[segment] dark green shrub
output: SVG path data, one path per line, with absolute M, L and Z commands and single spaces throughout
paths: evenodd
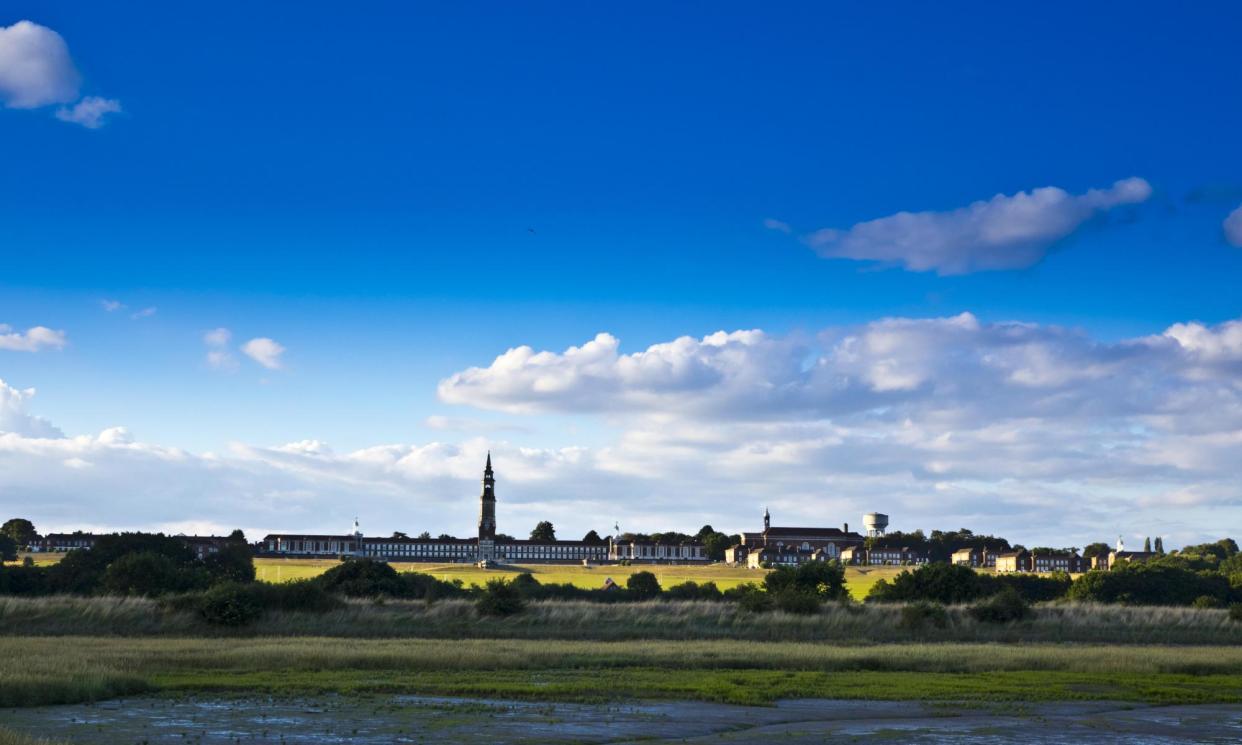
M 201 617 L 209 624 L 230 627 L 238 627 L 247 625 L 257 620 L 264 612 L 260 589 L 252 584 L 230 583 L 220 583 L 202 593 L 198 599 L 198 610 Z
M 929 624 L 937 628 L 945 628 L 948 624 L 948 614 L 945 606 L 939 603 L 920 601 L 918 602 L 910 603 L 902 607 L 898 626 L 903 629 L 918 630 Z
M 703 600 L 716 601 L 722 599 L 722 594 L 713 581 L 701 584 L 691 581 L 669 587 L 664 593 L 664 598 L 675 600 Z
M 1242 623 L 1242 603 L 1232 603 L 1229 608 L 1229 617 L 1231 621 Z
M 102 589 L 113 594 L 153 596 L 184 591 L 199 584 L 199 580 L 189 568 L 178 566 L 174 560 L 163 554 L 147 551 L 123 555 L 108 565 L 102 577 Z
M 264 583 L 256 584 L 255 588 L 265 609 L 293 612 L 328 612 L 342 608 L 345 604 L 341 598 L 326 591 L 323 586 L 311 579 L 305 579 L 289 582 L 270 584 Z
M 1203 609 L 1211 609 L 1220 607 L 1221 603 L 1217 598 L 1209 595 L 1201 595 L 1203 596 L 1196 597 L 1192 603 L 1192 607 Z
M 788 587 L 774 594 L 773 599 L 777 608 L 783 612 L 798 614 L 812 614 L 818 612 L 822 603 L 820 595 L 808 590 L 796 587 Z
M 256 576 L 252 549 L 243 541 L 230 541 L 218 549 L 216 553 L 210 554 L 203 560 L 206 570 L 211 576 L 213 582 L 253 582 Z
M 989 594 L 985 578 L 969 567 L 946 564 L 928 564 L 913 570 L 905 570 L 886 582 L 882 580 L 874 585 L 868 593 L 866 601 L 899 602 L 929 601 L 946 605 L 964 603 L 976 600 Z
M 15 540 L 7 535 L 0 533 L 0 560 L 7 561 L 13 561 L 17 559 L 18 550 L 18 546 Z
M 1032 610 L 1029 604 L 1015 591 L 1011 588 L 1006 588 L 1000 592 L 970 607 L 969 612 L 975 620 L 986 623 L 1008 623 L 1024 620 L 1032 614 Z
M 761 613 L 772 610 L 775 606 L 774 598 L 772 594 L 759 589 L 753 585 L 745 585 L 746 590 L 734 596 L 740 608 L 749 612 Z
M 839 562 L 833 561 L 826 562 L 812 561 L 796 567 L 778 567 L 767 574 L 763 580 L 764 587 L 769 593 L 778 594 L 785 589 L 794 588 L 803 592 L 813 594 L 824 600 L 841 599 L 847 595 L 845 587 L 844 568 Z
M 513 584 L 502 579 L 492 579 L 487 582 L 475 604 L 477 610 L 481 615 L 500 616 L 509 616 L 521 612 L 525 607 L 525 602 L 520 592 Z
M 350 597 L 374 597 L 380 595 L 404 597 L 403 583 L 397 571 L 390 565 L 385 562 L 368 559 L 352 559 L 344 562 L 328 570 L 316 579 L 327 591 L 343 594 Z
M 50 594 L 51 590 L 49 585 L 47 568 L 24 564 L 20 566 L 0 566 L 0 595 L 31 596 Z
M 643 600 L 656 597 L 661 593 L 661 588 L 657 578 L 652 572 L 643 570 L 633 574 L 627 579 L 626 588 L 635 599 Z
M 1230 597 L 1231 589 L 1227 577 L 1216 572 L 1196 571 L 1177 566 L 1175 562 L 1163 560 L 1159 562 L 1122 564 L 1110 570 L 1087 572 L 1072 583 L 1067 596 L 1072 600 L 1108 603 L 1123 603 L 1139 605 L 1190 605 L 1202 596 L 1210 596 L 1222 603 Z

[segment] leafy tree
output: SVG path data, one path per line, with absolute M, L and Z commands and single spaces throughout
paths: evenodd
M 407 539 L 408 535 L 404 532 L 398 531 L 394 531 L 391 536 L 392 539 Z
M 516 538 L 510 534 L 496 533 L 495 540 L 499 542 L 512 542 L 516 540 Z
M 35 527 L 29 520 L 21 518 L 13 518 L 6 521 L 0 528 L 0 535 L 5 535 L 12 539 L 19 548 L 27 548 L 37 535 Z
M 595 530 L 591 530 L 583 537 L 582 541 L 586 543 L 592 543 L 597 544 L 605 542 Z
M 1146 536 L 1143 551 L 1146 552 L 1152 552 L 1152 547 L 1151 538 Z
M 6 534 L 0 534 L 0 560 L 5 561 L 11 561 L 16 560 L 18 551 L 18 545 L 12 537 Z
M 147 551 L 123 555 L 108 565 L 103 575 L 102 588 L 108 592 L 117 594 L 153 596 L 191 589 L 195 583 L 194 578 L 173 560 L 164 554 Z
M 1067 594 L 1070 600 L 1141 605 L 1189 605 L 1201 596 L 1210 596 L 1222 603 L 1229 599 L 1231 592 L 1229 581 L 1222 573 L 1207 571 L 1196 571 L 1179 566 L 1176 561 L 1164 559 L 1141 563 L 1126 563 L 1107 571 L 1091 571 L 1074 580 Z
M 438 540 L 456 540 L 456 537 L 446 533 L 443 533 L 438 536 Z
M 1082 557 L 1087 560 L 1097 556 L 1106 556 L 1110 553 L 1111 548 L 1107 543 L 1099 542 L 1095 542 L 1084 547 L 1082 553 Z
M 207 572 L 211 575 L 213 583 L 223 581 L 239 583 L 253 582 L 256 577 L 256 573 L 253 561 L 253 553 L 249 545 L 243 541 L 230 541 L 216 552 L 205 557 L 204 562 Z
M 417 540 L 431 540 L 431 534 L 427 531 L 423 531 L 417 536 Z
M 706 557 L 712 561 L 724 561 L 726 550 L 732 545 L 733 539 L 726 534 L 713 532 L 702 539 L 704 546 Z
M 1154 544 L 1154 549 L 1155 553 L 1163 555 L 1165 553 L 1161 536 L 1156 536 Z
M 844 567 L 838 562 L 821 562 L 811 561 L 796 567 L 780 567 L 771 571 L 764 577 L 763 584 L 766 591 L 775 595 L 789 589 L 809 593 L 822 600 L 835 600 L 847 597 Z
M 239 529 L 235 529 L 228 535 L 227 539 L 231 541 L 242 542 L 246 542 L 246 537 L 243 530 Z
M 657 578 L 651 571 L 640 571 L 631 575 L 627 580 L 626 588 L 634 596 L 639 599 L 647 599 L 656 597 L 660 594 L 661 588 Z
M 550 521 L 540 521 L 530 533 L 530 540 L 540 542 L 554 542 L 556 539 L 554 527 Z
M 925 565 L 914 570 L 903 571 L 890 581 L 875 584 L 867 595 L 867 601 L 893 602 L 929 601 L 947 605 L 970 602 L 990 593 L 981 574 L 968 567 L 941 563 Z
M 49 568 L 49 583 L 56 591 L 74 594 L 90 594 L 104 588 L 104 574 L 110 564 L 127 555 L 143 553 L 156 554 L 166 557 L 178 569 L 190 573 L 202 568 L 191 550 L 181 539 L 160 534 L 132 533 L 99 536 L 91 550 L 77 550 L 69 552 L 63 559 Z M 209 579 L 207 573 L 199 571 L 196 582 L 186 582 L 191 586 L 204 583 Z

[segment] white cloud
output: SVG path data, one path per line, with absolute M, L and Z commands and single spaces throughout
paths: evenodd
M 241 348 L 243 353 L 265 368 L 276 370 L 282 368 L 282 356 L 286 350 L 284 346 L 269 338 L 260 337 L 252 339 L 244 344 Z
M 56 117 L 62 121 L 78 124 L 90 129 L 97 129 L 103 126 L 105 117 L 109 114 L 118 113 L 122 111 L 121 103 L 114 99 L 108 99 L 96 96 L 89 96 L 84 98 L 72 107 L 62 107 L 57 110 Z
M 53 30 L 24 19 L 8 27 L 0 26 L 0 103 L 12 109 L 33 109 L 56 104 L 74 104 L 60 107 L 55 113 L 58 119 L 93 129 L 101 128 L 107 115 L 122 111 L 120 101 L 96 96 L 88 96 L 79 100 L 81 79 L 63 38 Z
M 1242 206 L 1239 206 L 1229 214 L 1223 223 L 1223 230 L 1227 241 L 1233 246 L 1242 247 Z
M 115 312 L 126 307 L 122 302 L 115 300 L 105 299 L 101 301 L 101 306 L 107 313 Z
M 63 349 L 67 342 L 65 332 L 41 326 L 31 327 L 24 333 L 14 330 L 8 325 L 0 324 L 0 350 L 35 352 L 45 348 Z
M 80 79 L 63 38 L 52 29 L 24 20 L 7 27 L 0 26 L 0 100 L 9 108 L 28 109 L 72 101 L 77 98 Z
M 204 332 L 203 340 L 206 345 L 213 347 L 226 347 L 231 340 L 232 336 L 231 330 L 221 327 Z
M 157 307 L 148 307 L 135 312 L 129 317 L 134 320 L 148 318 L 154 316 L 157 312 Z
M 36 391 L 32 388 L 21 390 L 11 387 L 0 378 L 0 433 L 7 432 L 30 438 L 57 438 L 63 436 L 61 432 L 45 419 L 27 413 L 27 404 L 35 395 Z
M 788 234 L 792 232 L 792 227 L 786 222 L 772 218 L 768 218 L 763 221 L 764 228 Z
M 486 409 L 594 418 L 593 447 L 562 443 L 533 447 L 500 439 L 388 444 L 339 453 L 322 440 L 308 439 L 272 447 L 236 444 L 224 452 L 196 454 L 144 441 L 122 428 L 69 438 L 27 413 L 31 393 L 6 389 L 0 450 L 0 494 L 21 493 L 41 527 L 150 527 L 188 522 L 242 527 L 249 531 L 341 530 L 357 512 L 368 532 L 422 531 L 469 534 L 476 517 L 479 472 L 485 452 L 492 449 L 499 475 L 501 530 L 520 535 L 541 519 L 551 519 L 566 536 L 607 529 L 615 519 L 626 529 L 697 529 L 704 521 L 728 530 L 753 529 L 765 503 L 780 523 L 853 524 L 871 508 L 890 513 L 896 529 L 967 527 L 1001 533 L 1029 544 L 1081 545 L 1121 533 L 1162 534 L 1170 544 L 1213 538 L 1223 526 L 1242 524 L 1242 322 L 1173 324 L 1161 333 L 1103 342 L 1082 331 L 1024 323 L 990 323 L 964 313 L 944 318 L 891 318 L 806 336 L 778 336 L 755 330 L 685 337 L 628 353 L 607 333 L 559 353 L 519 348 L 441 382 L 441 398 Z M 540 441 L 562 431 L 552 418 L 540 422 Z M 426 422 L 448 428 L 461 423 L 447 417 Z
M 904 212 L 858 224 L 846 230 L 822 229 L 807 236 L 806 241 L 823 257 L 870 261 L 901 266 L 912 271 L 933 271 L 946 276 L 981 271 L 1025 268 L 1039 262 L 1054 243 L 1070 235 L 1093 215 L 1121 205 L 1141 203 L 1149 198 L 1152 187 L 1140 177 L 1117 181 L 1108 189 L 1092 189 L 1082 195 L 1073 195 L 1053 186 L 1010 195 L 998 194 L 989 200 L 946 212 Z
M 203 336 L 203 342 L 208 348 L 206 359 L 208 366 L 214 369 L 230 372 L 238 370 L 238 362 L 228 348 L 232 335 L 229 329 L 221 327 L 207 331 Z

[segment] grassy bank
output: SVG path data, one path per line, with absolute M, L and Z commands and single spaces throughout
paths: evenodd
M 434 640 L 355 640 L 347 644 L 323 638 L 226 640 L 0 637 L 0 705 L 20 706 L 90 700 L 141 692 L 207 692 L 281 695 L 324 692 L 494 696 L 568 700 L 671 698 L 760 704 L 787 697 L 1003 701 L 1028 700 L 1101 699 L 1172 703 L 1242 701 L 1242 649 L 1207 647 L 913 644 L 849 647 L 818 644 L 720 641 L 619 643 L 613 642 L 467 640 L 449 646 Z
M 913 642 L 1049 642 L 1184 645 L 1242 645 L 1242 624 L 1230 621 L 1225 610 L 1056 604 L 1041 606 L 1032 620 L 1014 624 L 989 624 L 976 621 L 962 608 L 950 608 L 943 629 L 930 624 L 914 628 L 903 625 L 901 607 L 892 605 L 826 605 L 817 614 L 751 613 L 732 603 L 650 601 L 645 603 L 599 604 L 576 601 L 537 601 L 517 616 L 481 618 L 469 600 L 444 600 L 430 604 L 416 601 L 350 602 L 341 610 L 324 613 L 268 613 L 253 625 L 235 631 L 207 625 L 190 611 L 167 611 L 158 602 L 139 598 L 0 598 L 0 635 L 85 636 L 319 636 L 369 638 L 628 640 L 685 640 L 716 639 L 867 644 Z
M 482 585 L 492 578 L 511 578 L 522 572 L 531 573 L 540 583 L 565 583 L 588 589 L 602 588 L 606 577 L 622 585 L 636 571 L 652 571 L 664 588 L 690 581 L 699 583 L 714 582 L 722 591 L 746 583 L 760 583 L 767 572 L 720 564 L 684 566 L 642 565 L 621 566 L 617 565 L 591 567 L 578 565 L 548 564 L 517 565 L 498 569 L 481 569 L 470 564 L 438 564 L 393 562 L 397 570 L 426 573 L 445 581 L 459 580 L 468 585 Z M 260 558 L 255 560 L 257 578 L 264 581 L 280 582 L 314 577 L 339 564 L 337 560 Z M 847 588 L 855 599 L 861 600 L 879 579 L 891 579 L 905 567 L 846 567 Z

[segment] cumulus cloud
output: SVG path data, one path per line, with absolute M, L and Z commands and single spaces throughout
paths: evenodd
M 34 388 L 19 390 L 7 384 L 4 380 L 0 379 L 0 433 L 10 433 L 29 438 L 58 438 L 63 436 L 60 430 L 53 426 L 45 419 L 31 415 L 27 410 L 27 403 L 34 397 L 36 392 Z
M 1226 240 L 1233 246 L 1242 247 L 1242 206 L 1239 206 L 1228 215 L 1223 224 L 1223 229 Z
M 96 96 L 88 96 L 79 100 L 81 79 L 63 38 L 54 30 L 23 19 L 7 27 L 0 26 L 0 101 L 8 108 L 33 109 L 56 104 L 73 104 L 61 107 L 55 112 L 58 119 L 93 129 L 101 128 L 107 115 L 121 111 L 120 101 Z
M 443 380 L 438 391 L 446 402 L 541 417 L 540 440 L 556 438 L 558 414 L 593 420 L 590 448 L 573 442 L 537 447 L 475 436 L 460 442 L 398 443 L 341 452 L 317 438 L 270 446 L 235 444 L 224 452 L 198 454 L 147 442 L 119 426 L 94 435 L 63 437 L 30 421 L 30 392 L 5 391 L 5 434 L 0 435 L 0 494 L 20 493 L 48 526 L 148 527 L 189 522 L 268 530 L 339 530 L 358 512 L 368 533 L 417 530 L 469 534 L 476 516 L 479 468 L 489 448 L 499 471 L 501 529 L 516 535 L 549 518 L 568 536 L 620 522 L 625 530 L 695 529 L 706 521 L 726 530 L 754 529 L 766 503 L 781 524 L 853 524 L 868 510 L 886 511 L 899 529 L 968 527 L 997 532 L 1030 544 L 1080 545 L 1121 533 L 1162 534 L 1169 545 L 1205 539 L 1242 517 L 1242 319 L 1218 324 L 1184 322 L 1145 336 L 1104 342 L 1081 330 L 1016 322 L 989 322 L 966 313 L 942 318 L 889 318 L 809 335 L 776 335 L 753 329 L 681 338 L 629 353 L 608 333 L 557 353 L 520 347 Z M 429 419 L 448 430 L 468 420 Z M 228 345 L 231 335 L 207 332 L 217 344 Z
M 1093 189 L 1077 196 L 1052 186 L 1010 195 L 998 194 L 990 199 L 946 212 L 904 212 L 857 224 L 847 230 L 823 229 L 807 235 L 806 240 L 822 257 L 852 259 L 901 266 L 910 271 L 933 271 L 946 276 L 982 271 L 1026 268 L 1038 262 L 1056 242 L 1070 235 L 1095 214 L 1118 206 L 1146 202 L 1153 190 L 1141 177 L 1119 180 L 1107 189 Z
M 124 304 L 117 300 L 105 299 L 100 302 L 102 308 L 107 312 L 111 313 L 125 308 Z
M 114 99 L 108 99 L 96 96 L 89 96 L 84 98 L 72 107 L 62 107 L 56 111 L 56 116 L 59 120 L 71 123 L 79 124 L 89 129 L 97 129 L 103 126 L 105 117 L 109 114 L 118 113 L 122 111 L 121 103 Z
M 36 352 L 46 348 L 60 349 L 66 345 L 67 341 L 65 331 L 55 330 L 42 326 L 38 326 L 27 329 L 24 333 L 15 330 L 4 324 L 0 324 L 0 350 Z
M 277 370 L 282 368 L 282 356 L 286 350 L 284 346 L 269 338 L 260 337 L 249 340 L 241 348 L 242 352 L 262 366 L 268 369 Z
M 157 307 L 147 307 L 131 314 L 130 318 L 136 320 L 152 317 L 157 313 Z
M 8 108 L 28 109 L 72 101 L 77 98 L 80 79 L 63 38 L 53 30 L 23 19 L 8 27 L 0 26 L 0 98 Z
M 1242 322 L 1175 324 L 1159 334 L 1105 343 L 1074 329 L 1015 322 L 987 323 L 966 313 L 946 318 L 889 318 L 856 327 L 829 329 L 812 338 L 774 336 L 755 330 L 683 338 L 626 354 L 608 333 L 559 353 L 517 347 L 497 357 L 490 366 L 462 370 L 440 382 L 442 401 L 501 411 L 534 414 L 598 413 L 622 432 L 617 444 L 593 451 L 598 469 L 637 478 L 650 474 L 657 490 L 689 496 L 705 470 L 723 492 L 758 494 L 781 509 L 859 512 L 869 507 L 898 509 L 925 527 L 952 514 L 954 526 L 980 520 L 1028 531 L 1033 520 L 1047 532 L 1047 511 L 1098 512 L 1102 523 L 1123 524 L 1135 504 L 1193 485 L 1242 510 L 1241 463 L 1242 432 Z

